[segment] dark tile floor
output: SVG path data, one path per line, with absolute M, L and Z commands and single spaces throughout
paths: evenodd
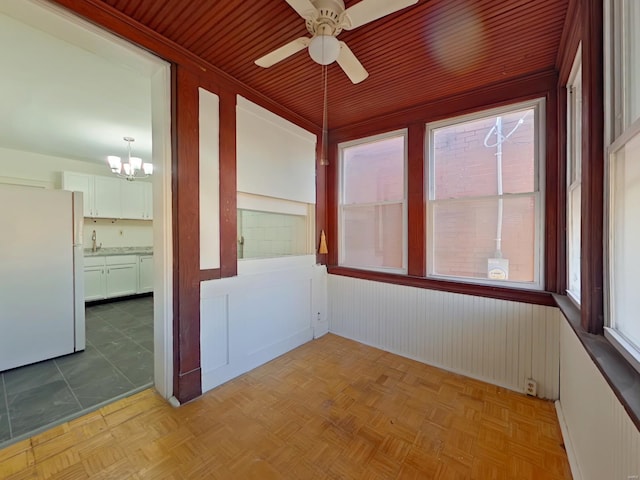
M 86 350 L 81 352 L 0 373 L 0 447 L 72 416 L 77 415 L 110 400 L 151 385 L 153 378 L 153 297 L 144 297 L 86 307 Z

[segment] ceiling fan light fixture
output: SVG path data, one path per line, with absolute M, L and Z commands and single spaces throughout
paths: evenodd
M 311 58 L 317 63 L 321 65 L 328 65 L 337 60 L 340 52 L 340 44 L 337 38 L 332 35 L 317 35 L 311 39 L 308 47 L 308 51 Z

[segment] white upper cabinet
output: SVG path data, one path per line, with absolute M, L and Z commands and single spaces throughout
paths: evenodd
M 79 191 L 83 193 L 84 216 L 94 218 L 134 219 L 139 220 L 151 220 L 153 208 L 152 201 L 152 184 L 148 182 L 130 182 L 116 178 L 72 172 L 62 172 L 62 189 L 72 191 Z
M 78 191 L 83 193 L 83 199 L 84 217 L 92 217 L 96 216 L 94 210 L 94 200 L 93 196 L 94 192 L 93 183 L 94 176 L 90 175 L 72 172 L 63 172 L 62 181 L 62 189 L 69 191 Z
M 121 186 L 121 196 L 122 218 L 139 219 L 146 219 L 145 202 L 145 184 L 138 182 L 131 182 L 125 181 Z
M 94 196 L 95 216 L 102 218 L 123 218 L 122 214 L 121 199 L 121 185 L 124 181 L 119 179 L 99 176 L 94 176 Z
M 152 184 L 147 182 L 139 184 L 143 185 L 144 197 L 144 218 L 149 220 L 153 219 L 153 205 Z

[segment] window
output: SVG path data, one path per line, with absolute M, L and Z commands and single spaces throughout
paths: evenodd
M 238 209 L 238 259 L 253 258 L 266 258 L 297 255 L 304 255 L 308 253 L 307 226 L 307 217 L 303 215 L 297 215 L 251 210 Z
M 341 182 L 339 208 L 340 235 L 339 264 L 345 266 L 402 273 L 406 273 L 406 131 L 401 131 L 342 144 L 340 146 L 340 178 Z
M 238 260 L 260 259 L 309 255 L 313 254 L 314 250 L 313 244 L 315 215 L 315 205 L 283 199 L 238 192 L 237 197 L 237 246 Z
M 611 50 L 608 67 L 613 83 L 608 86 L 607 97 L 613 99 L 615 94 L 622 95 L 615 98 L 610 116 L 605 117 L 606 131 L 611 132 L 611 142 L 608 148 L 608 251 L 606 255 L 608 263 L 608 326 L 605 330 L 607 336 L 612 342 L 640 372 L 640 297 L 637 293 L 636 283 L 640 273 L 640 253 L 637 247 L 640 243 L 640 225 L 638 221 L 638 209 L 640 205 L 640 49 L 638 45 L 640 26 L 640 4 L 635 0 L 622 0 L 613 3 L 612 25 L 606 30 Z M 615 49 L 613 45 L 622 45 Z
M 453 119 L 428 125 L 429 159 L 429 195 L 427 227 L 427 271 L 430 276 L 541 289 L 542 225 L 542 198 L 540 190 L 540 152 L 544 151 L 540 143 L 542 100 Z
M 567 87 L 567 222 L 567 294 L 575 303 L 580 304 L 581 279 L 581 153 L 582 131 L 582 82 L 581 49 L 579 46 Z

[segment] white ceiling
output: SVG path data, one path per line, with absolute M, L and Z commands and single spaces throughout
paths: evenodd
M 151 76 L 163 63 L 148 54 L 138 50 L 84 22 L 70 21 L 71 15 L 38 1 L 14 0 L 1 0 L 0 5 L 0 63 L 2 70 L 0 77 L 0 147 L 99 163 L 106 162 L 106 155 L 127 156 L 127 146 L 123 136 L 133 136 L 132 155 L 142 157 L 144 161 L 151 161 Z

